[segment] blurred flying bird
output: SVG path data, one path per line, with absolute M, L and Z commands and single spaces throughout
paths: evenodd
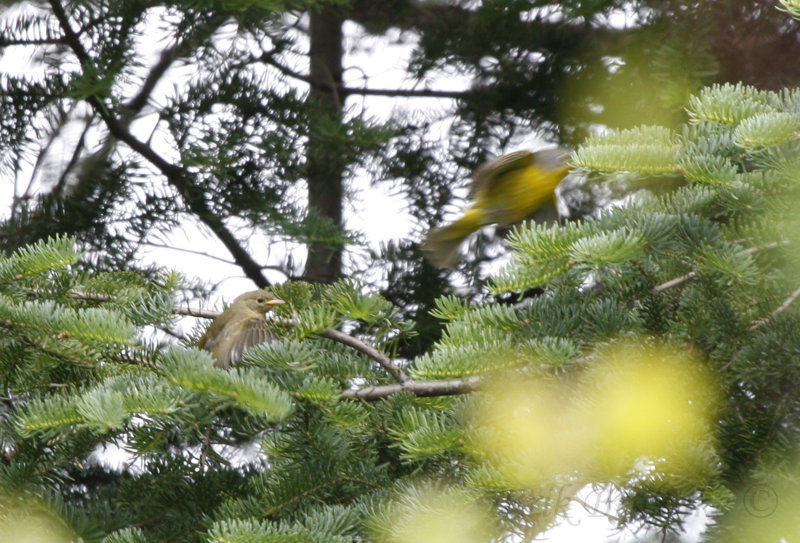
M 567 161 L 570 152 L 557 148 L 534 152 L 520 151 L 498 157 L 479 166 L 473 173 L 469 197 L 474 202 L 461 218 L 446 226 L 432 229 L 427 235 L 423 248 L 430 262 L 439 267 L 453 267 L 458 262 L 460 244 L 471 234 L 486 225 L 510 226 L 522 221 L 550 202 L 555 202 L 555 189 L 569 171 Z

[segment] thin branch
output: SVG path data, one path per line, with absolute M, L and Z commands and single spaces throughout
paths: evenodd
M 218 14 L 198 27 L 196 32 L 190 34 L 187 38 L 171 47 L 163 49 L 158 61 L 151 68 L 136 96 L 129 101 L 125 106 L 130 115 L 136 115 L 144 108 L 156 86 L 175 60 L 189 53 L 198 43 L 212 35 L 227 18 L 223 15 Z
M 352 95 L 364 95 L 398 97 L 443 98 L 457 99 L 464 98 L 468 93 L 468 91 L 443 91 L 427 89 L 377 89 L 362 87 L 363 88 L 346 87 L 342 85 L 336 89 L 338 94 L 345 97 Z M 310 85 L 315 85 L 315 82 L 307 75 L 292 69 L 274 59 L 273 55 L 273 51 L 265 51 L 261 55 L 252 58 L 257 62 L 261 62 L 275 68 L 283 74 Z M 323 85 L 327 90 L 332 85 Z
M 182 252 L 199 256 L 215 260 L 230 265 L 236 265 L 236 262 L 226 258 L 214 255 L 204 251 L 183 248 L 161 243 L 151 242 L 144 242 L 142 245 L 158 248 L 167 249 L 174 251 Z M 267 268 L 274 268 L 272 267 L 264 267 Z
M 235 261 L 222 257 L 217 256 L 204 251 L 195 250 L 156 242 L 144 242 L 140 245 L 150 247 L 167 249 L 173 251 L 196 255 L 218 261 L 229 265 L 236 266 L 237 264 Z M 284 267 L 276 265 L 266 265 L 261 267 L 263 269 L 278 272 L 288 278 L 293 278 L 293 276 L 288 273 Z M 124 219 L 124 221 L 128 221 L 130 219 Z
M 440 98 L 461 99 L 468 95 L 470 91 L 450 91 L 426 89 L 385 89 L 363 88 L 341 87 L 340 91 L 344 96 L 355 95 L 367 95 L 378 96 L 401 97 Z
M 252 58 L 252 60 L 256 62 L 262 62 L 277 69 L 279 71 L 285 75 L 306 83 L 312 85 L 313 83 L 309 75 L 300 73 L 277 61 L 273 57 L 273 51 L 265 51 L 260 55 Z
M 747 254 L 752 254 L 762 250 L 770 249 L 788 245 L 791 243 L 787 240 L 777 241 L 768 243 L 762 246 L 751 247 L 743 250 L 742 253 Z
M 378 350 L 354 337 L 334 329 L 330 329 L 322 332 L 318 335 L 328 338 L 346 345 L 368 356 L 374 360 L 390 373 L 401 385 L 410 382 L 410 378 L 398 367 L 393 362 L 390 358 Z
M 692 271 L 684 275 L 670 280 L 666 282 L 656 286 L 651 289 L 651 293 L 658 293 L 680 284 L 695 277 L 697 272 Z
M 767 321 L 788 308 L 800 295 L 800 288 L 798 288 L 777 308 L 767 317 L 754 321 L 748 330 L 752 331 L 756 329 Z
M 58 0 L 50 0 L 49 2 L 64 34 L 64 39 L 76 55 L 82 66 L 89 64 L 90 58 L 87 52 L 81 43 L 79 37 L 72 28 L 67 15 L 60 1 Z
M 379 386 L 373 386 L 345 391 L 340 397 L 344 399 L 359 399 L 369 401 L 379 400 L 397 393 L 408 392 L 421 397 L 455 395 L 468 393 L 476 389 L 480 383 L 480 377 L 474 376 L 469 378 L 444 381 L 420 381 L 408 380 L 403 383 Z
M 592 505 L 576 496 L 573 496 L 571 499 L 583 507 L 587 512 L 601 515 L 607 518 L 616 522 L 620 522 L 620 518 L 614 515 L 608 511 L 604 511 Z
M 140 112 L 148 102 L 151 95 L 157 84 L 172 64 L 177 57 L 181 44 L 177 44 L 172 47 L 162 50 L 159 60 L 153 65 L 143 82 L 138 92 L 125 106 L 133 114 Z
M 183 308 L 176 306 L 173 309 L 173 313 L 188 316 L 200 318 L 213 319 L 219 316 L 221 312 L 210 310 L 201 309 Z
M 87 120 L 84 128 L 74 148 L 70 159 L 61 174 L 54 188 L 52 189 L 52 193 L 57 196 L 60 196 L 66 186 L 67 178 L 69 174 L 77 164 L 80 157 L 84 149 L 85 140 L 88 133 L 92 126 L 92 121 L 94 117 L 93 113 Z
M 750 331 L 754 331 L 759 327 L 778 314 L 785 310 L 800 297 L 800 288 L 798 288 L 778 307 L 768 316 L 760 319 L 755 320 L 749 328 Z M 695 277 L 698 272 L 692 271 L 684 275 L 676 278 L 656 286 L 651 289 L 651 293 L 658 293 L 680 284 Z M 761 246 L 751 247 L 742 250 L 739 254 L 753 254 L 760 251 L 784 246 L 790 243 L 787 239 L 778 241 L 771 242 Z M 722 368 L 724 369 L 729 365 L 727 364 Z
M 343 476 L 340 475 L 332 479 L 322 482 L 314 487 L 308 488 L 297 494 L 276 505 L 271 508 L 264 511 L 265 516 L 271 516 L 288 507 L 300 501 L 301 501 L 325 488 L 337 485 L 343 482 L 352 482 L 359 483 L 372 488 L 379 488 L 379 485 L 371 481 L 365 479 Z
M 651 289 L 651 293 L 658 293 L 680 284 L 688 280 L 692 279 L 697 276 L 697 271 L 692 271 L 684 275 L 673 279 L 672 279 L 654 287 Z M 788 240 L 780 240 L 782 241 L 771 242 L 761 246 L 751 247 L 742 250 L 739 254 L 753 254 L 760 251 L 775 248 L 789 244 Z

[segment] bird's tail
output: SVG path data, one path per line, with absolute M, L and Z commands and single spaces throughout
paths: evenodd
M 474 209 L 470 209 L 461 218 L 449 225 L 430 230 L 422 247 L 429 261 L 437 267 L 450 268 L 455 266 L 460 257 L 459 250 L 461 243 L 471 234 L 483 225 L 481 221 L 482 214 Z

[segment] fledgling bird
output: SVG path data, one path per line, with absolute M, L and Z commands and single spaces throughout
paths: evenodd
M 431 229 L 422 245 L 427 257 L 432 264 L 439 267 L 453 267 L 458 262 L 460 245 L 471 234 L 486 225 L 508 226 L 522 221 L 549 202 L 555 202 L 555 189 L 569 171 L 567 161 L 569 154 L 566 150 L 557 148 L 534 152 L 520 151 L 504 155 L 482 164 L 473 173 L 469 197 L 474 202 L 462 217 L 447 226 Z
M 197 343 L 198 347 L 209 350 L 216 360 L 215 366 L 224 369 L 241 361 L 243 352 L 248 348 L 261 343 L 268 343 L 278 338 L 267 322 L 265 316 L 273 307 L 285 303 L 268 291 L 262 289 L 245 293 L 238 296 L 228 308 L 215 318 L 205 333 Z

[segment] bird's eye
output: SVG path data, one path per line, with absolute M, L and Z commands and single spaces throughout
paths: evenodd
M 257 299 L 257 303 L 259 303 L 260 304 L 265 302 L 266 301 L 265 298 L 262 297 Z

